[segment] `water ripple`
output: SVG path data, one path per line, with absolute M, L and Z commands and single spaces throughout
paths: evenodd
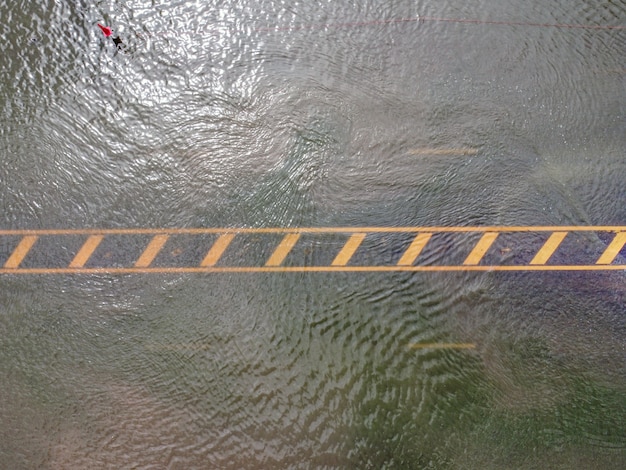
M 305 2 L 237 1 L 208 4 L 181 0 L 159 4 L 142 0 L 91 4 L 83 2 L 0 2 L 3 55 L 0 64 L 0 195 L 4 228 L 491 225 L 624 224 L 624 209 L 623 30 L 553 27 L 557 24 L 617 26 L 625 13 L 623 2 L 499 2 L 486 8 L 484 2 Z M 3 277 L 0 292 L 0 417 L 12 431 L 0 431 L 0 462 L 7 468 L 169 467 L 174 468 L 410 468 L 581 466 L 609 468 L 626 444 L 621 430 L 624 364 L 623 273 L 536 273 L 291 273 L 287 274 Z M 450 234 L 434 237 L 421 255 L 424 265 L 463 261 L 475 239 Z M 388 239 L 369 235 L 364 243 L 388 265 L 398 261 Z M 268 249 L 252 240 L 227 253 L 244 264 L 248 256 L 266 259 Z M 97 29 L 97 22 L 111 26 L 126 45 L 121 51 Z M 584 250 L 603 250 L 610 234 L 586 238 Z M 411 347 L 432 344 L 472 343 L 473 349 Z M 401 21 L 421 15 L 455 21 Z M 542 241 L 532 237 L 522 249 L 529 253 Z M 369 263 L 368 254 L 355 253 L 352 263 Z M 1 239 L 0 250 L 11 252 L 14 240 Z M 71 257 L 70 246 L 50 256 Z M 308 260 L 319 262 L 314 248 Z

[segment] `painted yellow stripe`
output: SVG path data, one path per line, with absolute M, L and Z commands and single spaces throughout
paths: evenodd
M 34 235 L 28 235 L 23 237 L 19 243 L 5 263 L 3 268 L 12 269 L 17 269 L 32 247 L 35 243 L 37 241 L 38 237 Z
M 193 343 L 171 344 L 149 343 L 144 345 L 145 348 L 150 351 L 177 351 L 181 352 L 190 351 L 207 351 L 213 348 L 210 344 L 197 344 Z
M 82 268 L 102 241 L 104 237 L 103 235 L 90 235 L 72 261 L 69 266 L 71 268 Z
M 135 265 L 136 268 L 145 268 L 149 267 L 164 245 L 168 239 L 170 235 L 160 234 L 154 236 L 142 254 L 136 262 Z
M 489 249 L 496 239 L 499 233 L 496 232 L 485 232 L 465 260 L 463 264 L 466 265 L 478 265 L 485 254 Z
M 413 240 L 412 242 L 400 259 L 397 264 L 399 266 L 409 266 L 413 264 L 424 248 L 430 239 L 433 233 L 419 233 Z
M 411 349 L 475 349 L 476 344 L 472 343 L 411 343 L 407 346 Z
M 140 268 L 134 267 L 60 268 L 24 268 L 12 269 L 0 268 L 0 274 L 158 274 L 203 273 L 305 273 L 370 272 L 456 272 L 465 271 L 478 272 L 553 271 L 626 271 L 626 266 L 613 264 L 607 265 L 592 264 L 594 265 L 518 265 L 488 266 L 484 265 L 430 266 L 399 266 L 395 265 L 377 266 L 280 266 L 276 267 L 260 266 L 181 267 L 152 267 Z
M 366 233 L 353 233 L 350 237 L 339 253 L 337 255 L 331 264 L 331 266 L 345 266 L 349 261 L 360 245 L 366 236 Z
M 542 247 L 533 258 L 530 263 L 532 265 L 542 265 L 546 264 L 549 259 L 564 239 L 567 236 L 568 232 L 553 232 L 550 236 L 546 241 Z
M 484 271 L 573 271 L 626 270 L 626 266 L 612 264 L 626 243 L 626 227 L 613 226 L 555 227 L 539 226 L 511 227 L 339 227 L 235 229 L 230 228 L 214 229 L 166 229 L 166 233 L 159 233 L 154 229 L 70 230 L 0 231 L 0 235 L 22 235 L 22 238 L 0 272 L 8 274 L 116 273 L 267 272 L 375 272 L 408 271 L 416 272 Z M 506 232 L 552 232 L 547 240 L 528 265 L 480 266 L 481 260 L 493 244 L 499 233 Z M 417 266 L 413 265 L 434 232 L 438 230 L 442 232 L 476 233 L 482 236 L 462 266 Z M 594 265 L 566 265 L 550 266 L 546 264 L 570 231 L 608 231 L 616 233 L 612 241 Z M 239 233 L 261 233 L 282 235 L 282 239 L 265 266 L 214 267 L 231 240 Z M 170 235 L 175 234 L 218 234 L 219 236 L 200 266 L 184 267 L 150 267 Z M 83 268 L 107 234 L 122 234 L 153 235 L 152 239 L 136 263 L 123 268 Z M 282 267 L 283 262 L 297 242 L 300 235 L 306 233 L 343 233 L 349 238 L 330 266 L 298 266 Z M 412 233 L 415 237 L 396 265 L 370 266 L 348 266 L 350 260 L 369 232 L 374 233 Z M 49 235 L 87 235 L 87 239 L 67 268 L 19 268 L 23 261 L 39 238 Z
M 300 234 L 294 233 L 289 233 L 284 236 L 282 240 L 268 260 L 264 266 L 280 266 L 288 254 L 294 246 L 300 237 Z
M 459 148 L 417 148 L 411 149 L 407 152 L 412 155 L 475 155 L 478 153 L 478 149 L 467 147 L 461 147 Z
M 220 235 L 216 241 L 215 241 L 200 265 L 202 267 L 211 267 L 216 264 L 235 236 L 235 233 L 225 233 Z
M 618 232 L 595 264 L 611 264 L 617 256 L 622 249 L 626 243 L 626 232 Z
M 401 233 L 440 232 L 445 233 L 522 232 L 553 232 L 557 231 L 588 232 L 598 231 L 609 232 L 621 232 L 626 231 L 626 226 L 459 226 L 417 226 L 389 227 L 374 226 L 370 227 L 318 227 L 280 228 L 276 227 L 258 228 L 156 228 L 152 229 L 142 228 L 110 229 L 60 229 L 38 230 L 0 230 L 0 236 L 21 236 L 32 235 L 36 236 L 65 235 L 151 235 L 163 234 L 174 235 L 231 234 L 276 234 L 297 233 L 302 234 L 309 233 L 313 234 L 318 233 Z

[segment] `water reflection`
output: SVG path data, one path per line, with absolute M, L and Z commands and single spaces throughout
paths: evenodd
M 605 2 L 507 3 L 463 3 L 367 2 L 357 6 L 331 2 L 312 5 L 268 2 L 177 2 L 165 5 L 137 1 L 95 5 L 72 2 L 0 4 L 4 48 L 0 94 L 0 188 L 5 228 L 446 225 L 624 224 L 624 93 L 621 54 L 625 31 L 428 21 L 386 22 L 398 17 L 485 18 L 512 22 L 619 25 L 626 13 L 622 4 Z M 625 367 L 624 273 L 305 274 L 2 277 L 0 295 L 0 463 L 7 468 L 165 467 L 178 468 L 452 468 L 623 467 L 626 444 L 623 407 Z M 129 46 L 124 55 L 94 27 L 98 21 L 112 26 Z M 409 343 L 476 343 L 473 350 L 409 349 Z M 468 152 L 420 154 L 419 148 L 473 149 Z M 607 240 L 591 237 L 580 250 L 606 245 Z

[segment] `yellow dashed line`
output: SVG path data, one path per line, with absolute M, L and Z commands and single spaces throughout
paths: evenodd
M 466 265 L 475 265 L 479 264 L 481 260 L 498 236 L 498 232 L 485 232 L 465 260 L 463 264 Z
M 553 232 L 548 239 L 530 262 L 531 265 L 542 265 L 546 264 L 549 259 L 556 250 L 561 243 L 565 238 L 569 232 Z
M 285 235 L 280 243 L 266 263 L 265 266 L 280 266 L 288 254 L 294 246 L 299 239 L 300 235 L 296 233 L 289 233 Z
M 182 344 L 174 343 L 149 343 L 144 345 L 145 349 L 156 352 L 192 352 L 207 351 L 212 349 L 210 344 L 180 343 Z
M 135 265 L 136 268 L 146 268 L 150 266 L 154 259 L 158 254 L 168 239 L 169 235 L 160 234 L 154 236 L 142 254 L 136 262 Z
M 476 344 L 472 343 L 411 343 L 407 346 L 411 349 L 476 349 Z
M 331 266 L 345 266 L 349 261 L 367 235 L 364 233 L 353 233 L 341 250 L 337 255 L 331 264 Z
M 414 239 L 411 244 L 404 253 L 396 265 L 401 266 L 408 266 L 413 265 L 415 261 L 422 251 L 430 239 L 433 233 L 419 233 Z
M 104 237 L 103 235 L 90 235 L 72 261 L 69 266 L 71 268 L 82 268 L 102 241 Z
M 17 269 L 30 250 L 37 240 L 39 236 L 33 235 L 25 235 L 21 240 L 10 256 L 4 264 L 4 268 L 11 269 Z
M 622 249 L 626 243 L 626 232 L 618 232 L 604 252 L 595 264 L 611 264 Z
M 309 273 L 356 272 L 448 272 L 469 271 L 480 272 L 549 271 L 626 271 L 626 265 L 594 265 L 505 265 L 497 266 L 471 265 L 403 266 L 389 265 L 371 266 L 280 266 L 276 267 L 260 266 L 180 267 L 151 267 L 145 268 L 127 267 L 65 268 L 40 268 L 0 269 L 0 274 L 145 274 L 171 274 L 194 273 L 288 273 L 305 272 Z
M 15 236 L 36 235 L 40 236 L 65 235 L 152 235 L 158 234 L 181 235 L 223 234 L 251 234 L 320 233 L 415 233 L 423 232 L 460 233 L 509 232 L 551 232 L 562 231 L 621 232 L 626 231 L 626 226 L 453 226 L 427 226 L 393 227 L 371 226 L 369 227 L 310 227 L 288 228 L 271 227 L 263 228 L 159 228 L 155 229 L 141 228 L 111 229 L 59 229 L 37 230 L 0 230 L 0 236 Z
M 218 262 L 220 258 L 235 236 L 235 233 L 224 233 L 216 240 L 207 254 L 203 260 L 200 266 L 205 267 L 212 267 Z
M 415 155 L 449 155 L 453 156 L 468 155 L 475 155 L 479 152 L 477 149 L 468 147 L 462 147 L 458 148 L 416 148 L 409 150 L 408 154 Z

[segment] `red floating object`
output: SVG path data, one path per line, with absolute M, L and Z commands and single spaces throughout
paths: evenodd
M 98 27 L 101 29 L 105 36 L 106 37 L 108 37 L 112 35 L 112 31 L 111 28 L 104 26 L 98 23 Z

